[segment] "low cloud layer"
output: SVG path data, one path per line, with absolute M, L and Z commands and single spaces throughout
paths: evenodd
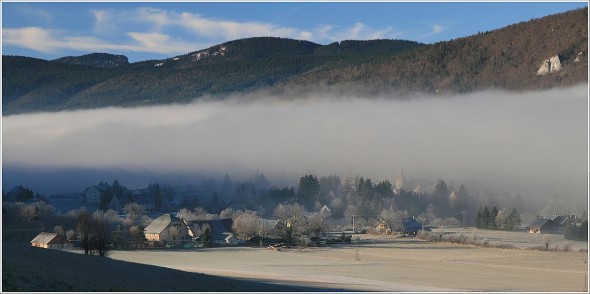
M 499 92 L 484 92 L 454 97 L 417 97 L 410 100 L 323 96 L 290 100 L 273 97 L 246 100 L 236 98 L 223 101 L 198 102 L 188 105 L 165 106 L 131 109 L 106 109 L 82 111 L 17 115 L 3 118 L 3 166 L 5 171 L 18 167 L 41 168 L 120 169 L 130 171 L 156 171 L 160 173 L 200 173 L 246 175 L 258 169 L 271 178 L 277 174 L 299 176 L 309 172 L 318 175 L 361 175 L 376 180 L 394 180 L 402 167 L 408 179 L 428 178 L 434 180 L 442 178 L 456 182 L 477 182 L 515 193 L 547 199 L 557 196 L 583 200 L 587 198 L 588 102 L 587 85 L 573 88 L 520 94 Z

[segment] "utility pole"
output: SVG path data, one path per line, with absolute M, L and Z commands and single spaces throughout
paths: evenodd
M 585 271 L 584 278 L 584 292 L 588 292 L 587 287 L 587 260 L 585 259 L 583 259 L 585 266 L 584 273 Z
M 360 237 L 357 236 L 355 239 L 355 261 L 360 261 L 360 257 L 358 245 L 358 241 L 360 240 Z
M 466 217 L 467 211 L 461 211 L 463 219 L 463 224 L 462 222 L 463 227 L 466 227 Z

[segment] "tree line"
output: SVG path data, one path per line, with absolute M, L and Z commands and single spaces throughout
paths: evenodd
M 490 210 L 486 205 L 484 208 L 480 208 L 477 213 L 475 223 L 477 228 L 484 229 L 502 230 L 506 230 L 510 231 L 519 229 L 521 222 L 520 215 L 514 207 L 508 215 L 507 210 L 504 209 L 500 210 L 495 206 Z

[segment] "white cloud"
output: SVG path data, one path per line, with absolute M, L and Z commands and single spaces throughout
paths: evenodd
M 23 6 L 20 6 L 20 12 L 26 15 L 33 16 L 36 20 L 40 19 L 47 23 L 52 23 L 56 20 L 55 19 L 54 15 L 49 11 L 41 9 L 37 9 L 35 6 L 28 3 L 23 3 Z
M 155 33 L 149 33 L 129 32 L 128 34 L 132 39 L 138 43 L 138 47 L 140 47 L 141 51 L 172 55 L 177 54 L 184 54 L 206 46 L 211 44 L 206 45 L 202 44 L 190 43 L 179 40 L 173 40 L 170 35 Z
M 66 36 L 63 31 L 50 30 L 34 27 L 13 29 L 6 28 L 2 31 L 4 44 L 8 44 L 22 47 L 40 52 L 55 54 L 63 50 L 71 50 L 88 52 L 115 51 L 147 52 L 172 55 L 177 54 L 183 54 L 211 44 L 191 43 L 173 39 L 169 35 L 154 33 L 146 33 L 128 32 L 130 39 L 127 43 L 114 43 L 94 37 L 80 36 Z
M 94 26 L 94 33 L 99 35 L 103 35 L 112 34 L 117 32 L 118 28 L 116 20 L 110 12 L 106 10 L 90 10 L 90 12 L 94 17 L 95 21 Z
M 136 10 L 136 14 L 131 16 L 132 19 L 136 21 L 141 23 L 145 22 L 150 23 L 154 26 L 156 31 L 160 31 L 162 27 L 171 23 L 172 22 L 171 18 L 170 13 L 164 10 L 155 8 L 147 7 L 141 7 Z M 172 16 L 173 19 L 177 17 Z
M 120 11 L 108 10 L 89 10 L 94 19 L 93 33 L 81 36 L 79 32 L 74 33 L 68 29 L 57 30 L 38 27 L 3 28 L 3 41 L 8 44 L 46 53 L 56 54 L 64 50 L 72 50 L 90 52 L 119 50 L 120 51 L 145 52 L 172 55 L 181 54 L 202 49 L 215 44 L 241 38 L 265 36 L 300 39 L 320 43 L 328 43 L 345 40 L 357 40 L 392 38 L 398 36 L 391 27 L 381 28 L 372 28 L 361 22 L 357 22 L 350 26 L 338 26 L 327 24 L 308 29 L 289 27 L 271 23 L 251 21 L 245 22 L 210 18 L 197 14 L 185 12 L 177 12 L 147 7 L 143 7 L 135 10 Z M 189 39 L 198 41 L 187 41 L 187 31 L 194 36 Z M 145 24 L 150 24 L 149 28 L 145 30 Z M 116 42 L 112 37 L 119 37 Z
M 435 35 L 439 34 L 446 30 L 446 28 L 442 25 L 438 24 L 434 24 L 433 26 L 432 24 L 432 30 L 429 32 L 425 34 L 418 36 L 417 39 L 422 39 L 434 36 Z
M 401 32 L 396 32 L 393 28 L 389 27 L 378 29 L 370 27 L 363 23 L 358 22 L 349 27 L 329 25 L 321 25 L 312 30 L 311 36 L 310 40 L 322 43 L 327 41 L 334 42 L 345 40 L 361 40 L 384 39 L 394 39 L 401 35 Z
M 444 27 L 442 25 L 436 24 L 434 26 L 433 24 L 433 29 L 432 34 L 436 34 L 441 33 L 444 29 Z
M 272 23 L 251 21 L 245 22 L 211 18 L 195 13 L 169 11 L 155 8 L 144 7 L 132 12 L 117 12 L 122 15 L 118 19 L 140 23 L 147 23 L 152 24 L 154 29 L 151 33 L 156 32 L 160 33 L 166 31 L 170 34 L 175 29 L 181 29 L 190 31 L 197 37 L 210 39 L 208 43 L 229 41 L 235 39 L 260 36 L 266 36 L 292 38 L 312 41 L 321 43 L 339 41 L 347 39 L 359 39 L 394 38 L 399 35 L 391 27 L 379 28 L 372 28 L 363 23 L 357 22 L 351 26 L 338 26 L 326 24 L 310 29 L 287 27 Z
M 357 39 L 361 33 L 365 28 L 365 25 L 359 22 L 356 22 L 353 28 L 351 28 L 348 34 L 350 39 Z
M 269 23 L 251 22 L 238 22 L 226 20 L 219 20 L 204 18 L 197 14 L 185 13 L 181 13 L 177 21 L 172 22 L 177 26 L 183 27 L 192 31 L 201 36 L 230 40 L 249 37 L 262 36 L 289 37 L 293 37 L 299 34 L 298 30 L 293 28 L 277 26 Z
M 3 28 L 2 33 L 2 40 L 4 44 L 19 46 L 25 48 L 34 50 L 45 53 L 55 53 L 59 49 L 61 49 L 58 43 L 52 38 L 53 31 L 48 30 L 37 27 L 26 27 L 24 28 L 13 29 L 7 28 Z

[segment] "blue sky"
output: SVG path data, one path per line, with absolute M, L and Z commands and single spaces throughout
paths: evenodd
M 430 43 L 462 37 L 503 27 L 515 23 L 586 6 L 586 2 L 386 2 L 363 3 L 359 2 L 259 2 L 254 3 L 170 2 L 2 2 L 2 55 L 22 55 L 45 59 L 53 59 L 65 56 L 102 52 L 127 55 L 132 62 L 150 59 L 160 59 L 183 54 L 235 39 L 258 36 L 273 36 L 307 40 L 321 44 L 351 39 L 402 39 Z

